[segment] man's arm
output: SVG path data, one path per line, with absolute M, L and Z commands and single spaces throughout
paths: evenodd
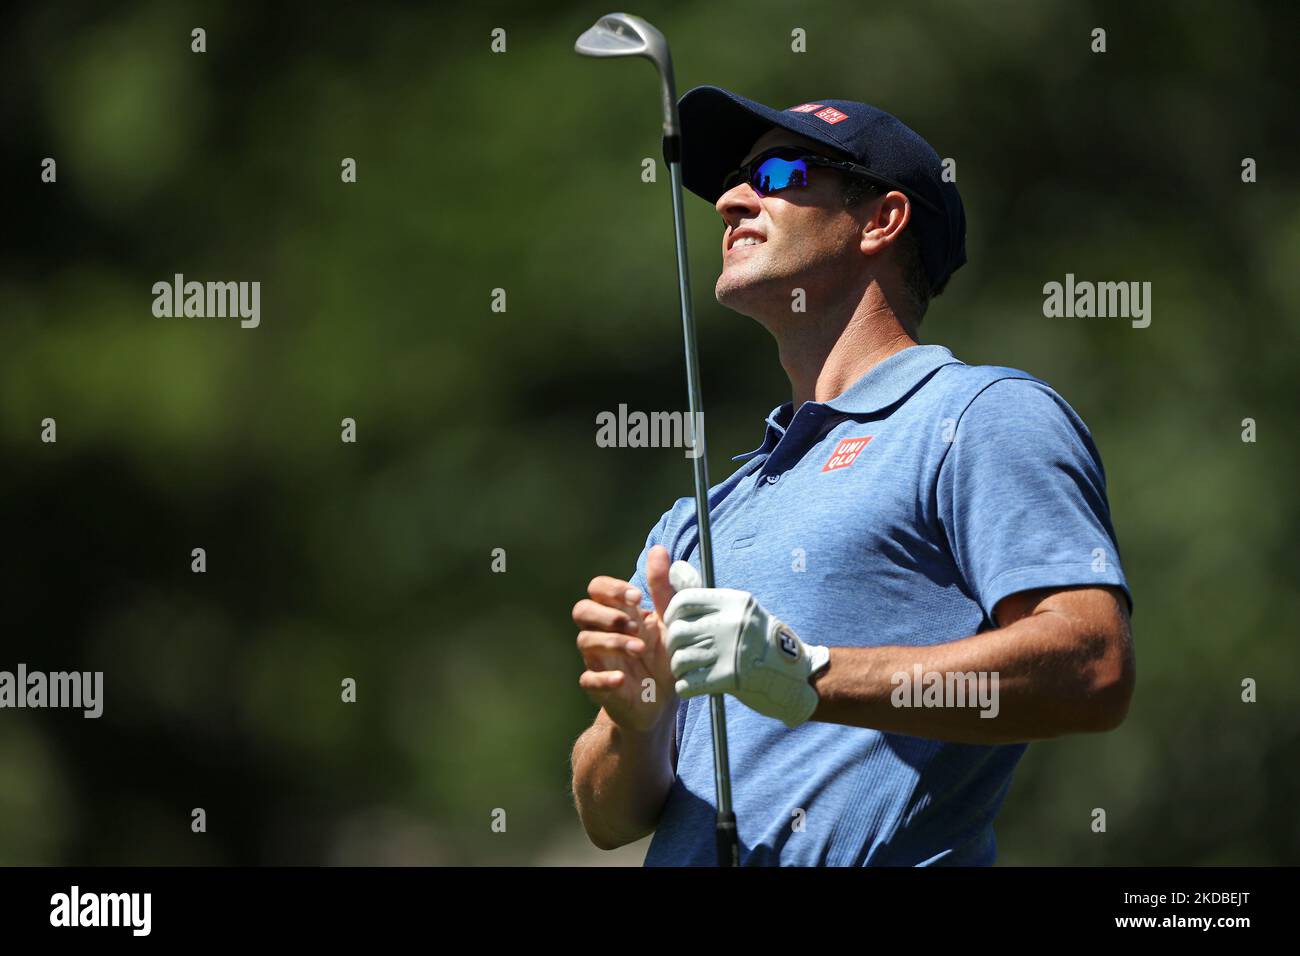
M 662 634 L 661 611 L 674 596 L 668 572 L 671 561 L 666 547 L 654 544 L 646 553 L 645 582 L 655 611 L 643 610 L 641 589 L 626 581 L 602 575 L 589 582 L 587 599 L 579 601 L 573 609 L 573 620 L 581 629 L 576 642 L 587 668 L 579 678 L 579 684 L 600 709 L 592 726 L 577 740 L 572 753 L 572 787 L 578 814 L 591 841 L 602 849 L 614 849 L 653 832 L 674 779 L 677 698 Z
M 810 719 L 934 739 L 976 744 L 997 744 L 1115 729 L 1126 716 L 1135 681 L 1135 661 L 1125 595 L 1115 586 L 1031 590 L 999 600 L 994 612 L 999 628 L 954 642 L 922 647 L 831 648 L 829 667 L 811 680 L 821 699 Z M 982 718 L 978 707 L 898 707 L 890 700 L 899 684 L 894 675 L 902 673 L 912 680 L 916 664 L 922 672 L 998 674 L 997 717 Z
M 651 731 L 639 732 L 619 727 L 602 708 L 593 724 L 577 741 L 572 754 L 573 790 L 579 816 L 590 839 L 599 849 L 610 850 L 635 841 L 653 832 L 675 776 L 671 762 L 675 735 L 675 714 L 665 710 L 663 719 Z

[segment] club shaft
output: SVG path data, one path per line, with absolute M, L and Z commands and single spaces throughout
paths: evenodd
M 669 161 L 673 209 L 690 418 L 694 425 L 693 463 L 700 565 L 704 588 L 714 588 L 713 558 L 708 497 L 709 482 L 702 412 L 702 397 L 695 326 L 691 301 L 680 162 Z M 738 866 L 738 838 L 731 794 L 724 695 L 710 695 L 710 711 L 713 746 L 717 815 L 716 832 L 719 866 Z

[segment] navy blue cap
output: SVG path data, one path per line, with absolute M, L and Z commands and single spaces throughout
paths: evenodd
M 723 193 L 723 180 L 744 161 L 755 141 L 774 126 L 800 134 L 869 169 L 876 176 L 897 187 L 912 200 L 912 227 L 918 240 L 922 260 L 933 289 L 937 289 L 966 261 L 964 208 L 955 184 L 943 181 L 940 155 L 918 134 L 890 114 L 864 103 L 838 99 L 813 100 L 780 111 L 715 86 L 699 86 L 687 92 L 678 103 L 682 134 L 682 180 L 687 189 L 714 204 Z

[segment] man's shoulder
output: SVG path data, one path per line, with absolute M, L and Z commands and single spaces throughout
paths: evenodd
M 1040 388 L 1055 391 L 1049 384 L 1030 372 L 1009 366 L 968 364 L 959 360 L 945 365 L 938 369 L 933 381 L 939 390 L 951 393 L 970 393 L 973 397 L 996 383 L 1004 382 L 1028 384 L 1020 385 L 1014 384 L 998 391 L 1023 392 Z
M 1037 441 L 1051 435 L 1072 445 L 1081 439 L 1086 447 L 1092 442 L 1090 430 L 1082 416 L 1055 387 L 1036 375 L 1014 367 L 990 365 L 969 365 L 960 361 L 942 366 L 927 385 L 929 414 L 937 412 L 958 431 L 970 434 L 1010 434 L 1033 435 Z
M 1044 457 L 1050 447 L 1063 454 L 1090 456 L 1100 462 L 1091 430 L 1082 416 L 1055 387 L 1036 375 L 1014 367 L 957 363 L 940 369 L 943 379 L 935 382 L 937 403 L 942 408 L 944 420 L 951 422 L 950 437 L 969 436 L 978 446 L 1003 448 L 1008 441 L 1036 449 Z
M 974 407 L 980 413 L 1022 418 L 1043 414 L 1055 417 L 1063 413 L 1068 417 L 1078 417 L 1073 409 L 1061 394 L 1049 383 L 1028 371 L 1008 366 L 988 365 L 970 365 L 959 361 L 941 367 L 928 385 L 932 400 L 939 401 L 959 415 Z

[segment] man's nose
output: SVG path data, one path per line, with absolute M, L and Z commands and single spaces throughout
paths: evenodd
M 752 218 L 761 210 L 761 198 L 749 183 L 740 183 L 721 195 L 714 206 L 728 225 L 734 225 L 739 219 Z

